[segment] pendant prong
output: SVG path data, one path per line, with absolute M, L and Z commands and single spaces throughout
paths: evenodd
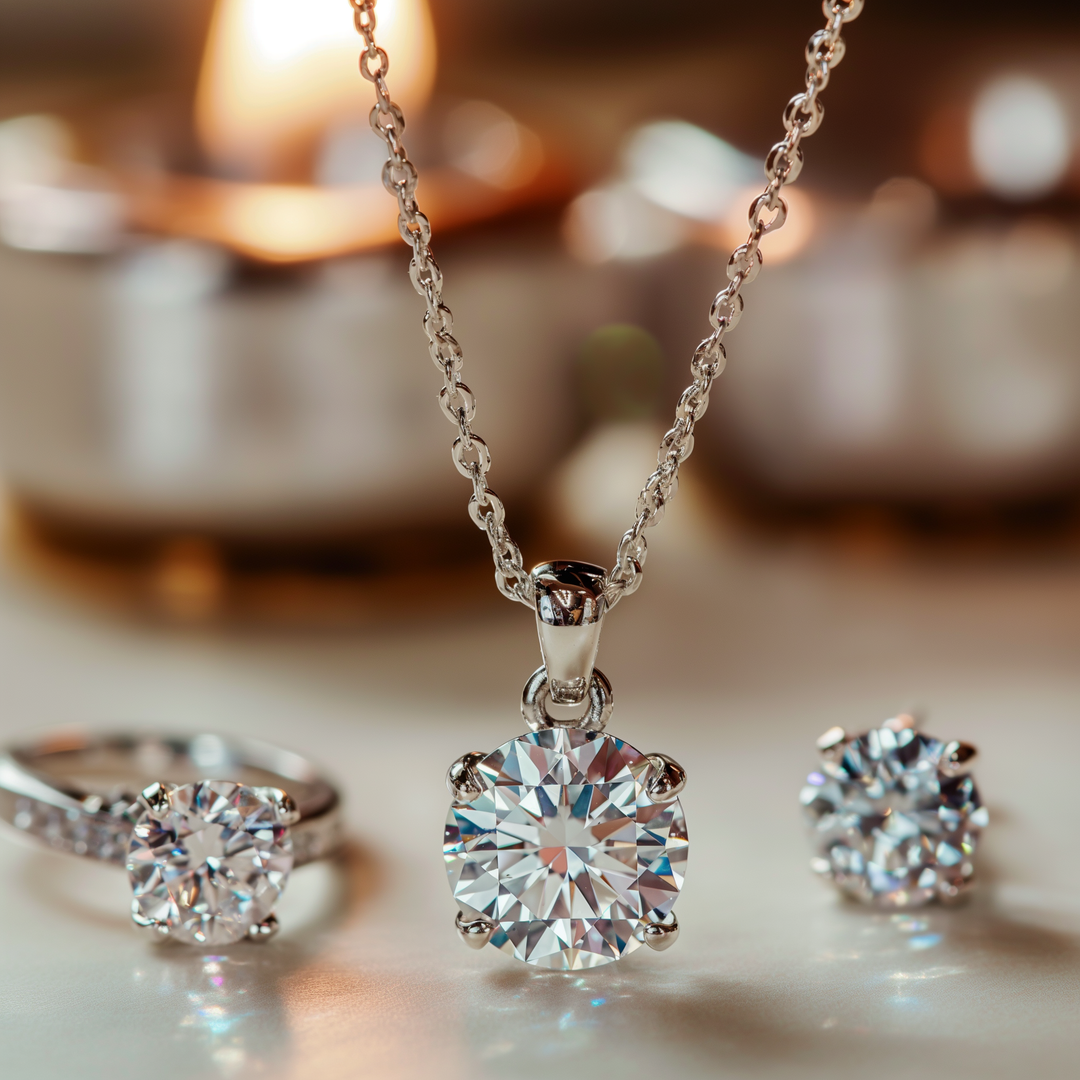
M 966 774 L 973 766 L 978 753 L 975 747 L 964 742 L 954 741 L 947 744 L 942 752 L 938 767 L 940 772 L 948 777 L 956 777 Z
M 674 913 L 669 913 L 662 921 L 650 922 L 644 927 L 643 934 L 644 943 L 654 951 L 662 952 L 671 947 L 677 939 L 679 934 L 679 923 Z
M 482 918 L 467 920 L 463 918 L 463 914 L 460 910 L 455 917 L 455 926 L 462 941 L 469 947 L 476 950 L 481 949 L 489 943 L 496 927 L 494 923 L 489 920 Z
M 658 753 L 647 754 L 650 770 L 650 774 L 644 785 L 646 793 L 654 803 L 663 803 L 670 802 L 677 798 L 685 788 L 687 779 L 685 771 L 676 761 L 667 755 Z
M 487 755 L 480 751 L 472 751 L 461 756 L 449 768 L 446 778 L 447 787 L 455 801 L 466 803 L 474 801 L 482 792 L 484 787 L 476 767 Z

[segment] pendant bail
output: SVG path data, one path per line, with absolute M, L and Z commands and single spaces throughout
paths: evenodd
M 536 566 L 531 573 L 535 588 L 537 626 L 551 701 L 561 705 L 578 705 L 588 696 L 598 649 L 602 619 L 607 610 L 605 569 L 597 565 L 575 561 L 553 561 Z

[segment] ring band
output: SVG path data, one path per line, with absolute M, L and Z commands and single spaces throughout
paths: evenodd
M 133 920 L 162 934 L 197 944 L 268 938 L 277 929 L 272 909 L 293 868 L 330 855 L 341 841 L 340 800 L 335 788 L 301 756 L 256 740 L 215 735 L 88 734 L 64 730 L 0 754 L 0 818 L 55 849 L 127 867 L 133 888 Z

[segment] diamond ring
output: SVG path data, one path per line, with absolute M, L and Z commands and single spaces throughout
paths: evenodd
M 165 938 L 195 945 L 226 945 L 242 939 L 266 940 L 278 930 L 273 908 L 293 868 L 332 854 L 340 839 L 339 797 L 335 789 L 300 756 L 258 741 L 206 734 L 178 737 L 132 734 L 102 735 L 62 732 L 0 754 L 0 818 L 52 848 L 126 867 L 132 889 L 131 915 L 135 924 Z

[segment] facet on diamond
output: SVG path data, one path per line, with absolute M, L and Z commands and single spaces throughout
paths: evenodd
M 989 821 L 970 775 L 950 777 L 938 769 L 945 743 L 908 728 L 897 731 L 884 727 L 844 742 L 808 779 L 800 798 L 815 847 L 814 867 L 852 897 L 884 907 L 916 907 L 937 898 L 954 899 L 969 885 L 974 873 L 974 857 L 980 831 Z
M 572 970 L 601 966 L 634 951 L 642 942 L 645 924 L 662 919 L 671 911 L 683 884 L 688 843 L 680 801 L 654 804 L 644 789 L 651 765 L 643 753 L 609 734 L 553 727 L 513 739 L 486 757 L 477 767 L 484 789 L 475 800 L 451 806 L 445 829 L 444 856 L 453 893 L 466 919 L 484 917 L 497 925 L 490 942 L 517 959 L 542 967 Z
M 167 930 L 171 939 L 199 945 L 225 945 L 244 938 L 251 927 L 268 917 L 287 882 L 293 865 L 292 841 L 277 805 L 281 794 L 274 789 L 248 787 L 231 782 L 206 780 L 168 790 L 168 809 L 159 813 L 146 808 L 135 823 L 125 862 L 133 892 L 132 911 L 138 921 L 154 923 Z

